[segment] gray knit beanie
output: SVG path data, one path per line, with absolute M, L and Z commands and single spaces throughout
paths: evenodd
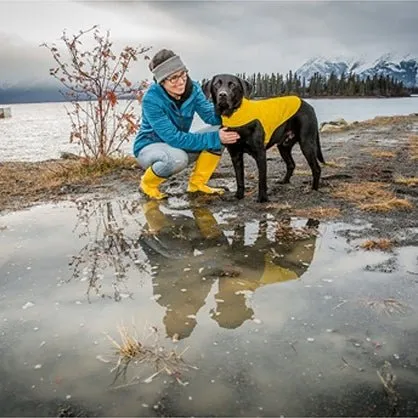
M 157 83 L 161 82 L 171 75 L 179 71 L 187 71 L 186 67 L 178 55 L 175 55 L 160 64 L 153 69 L 152 72 Z

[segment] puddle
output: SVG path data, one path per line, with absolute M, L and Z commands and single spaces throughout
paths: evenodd
M 352 225 L 293 218 L 279 222 L 267 213 L 244 224 L 239 214 L 227 209 L 214 213 L 207 207 L 193 208 L 187 201 L 171 200 L 167 203 L 127 201 L 90 201 L 41 206 L 0 217 L 0 375 L 0 415 L 105 416 L 260 416 L 413 415 L 418 413 L 417 398 L 418 369 L 417 292 L 418 272 L 416 247 L 395 248 L 391 253 L 358 249 L 360 238 L 370 226 L 361 222 Z M 125 376 L 117 376 L 114 369 L 117 359 L 110 337 L 119 342 L 121 324 L 150 350 L 153 361 L 128 365 Z M 183 353 L 184 367 L 163 356 L 172 352 Z M 150 379 L 159 365 L 171 362 L 170 366 Z

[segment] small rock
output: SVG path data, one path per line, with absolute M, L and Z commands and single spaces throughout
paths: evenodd
M 60 157 L 61 159 L 76 160 L 80 159 L 80 157 L 73 153 L 69 152 L 61 152 Z

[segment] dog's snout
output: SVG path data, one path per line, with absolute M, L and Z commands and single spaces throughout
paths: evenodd
M 227 96 L 227 92 L 225 91 L 220 91 L 218 94 L 219 98 L 226 98 Z

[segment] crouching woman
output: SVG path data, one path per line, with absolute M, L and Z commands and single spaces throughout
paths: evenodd
M 153 75 L 154 82 L 143 96 L 141 125 L 134 142 L 134 154 L 141 168 L 145 170 L 140 182 L 140 190 L 150 198 L 161 199 L 167 196 L 160 191 L 159 186 L 171 176 L 183 170 L 191 163 L 197 161 L 190 175 L 187 192 L 222 193 L 222 189 L 211 188 L 206 184 L 212 175 L 218 164 L 221 157 L 222 145 L 235 143 L 240 136 L 234 132 L 230 132 L 218 128 L 222 121 L 215 113 L 214 106 L 205 96 L 199 84 L 190 78 L 186 67 L 179 56 L 170 50 L 162 49 L 150 61 L 149 67 Z M 191 125 L 196 112 L 205 123 L 214 127 L 204 132 L 190 132 Z

